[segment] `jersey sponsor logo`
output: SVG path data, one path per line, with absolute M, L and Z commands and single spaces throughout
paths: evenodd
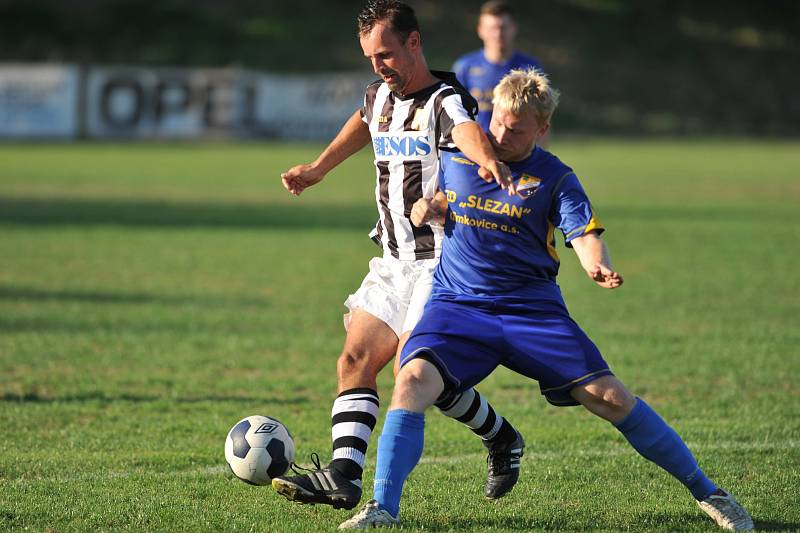
M 513 224 L 494 222 L 494 221 L 478 218 L 471 217 L 467 214 L 457 214 L 452 211 L 449 211 L 449 218 L 455 223 L 471 227 L 480 230 L 500 231 L 506 233 L 515 234 L 519 234 L 520 232 L 519 228 Z
M 478 66 L 474 66 L 469 68 L 469 75 L 474 76 L 480 76 L 484 74 L 484 70 L 483 67 Z
M 523 173 L 517 184 L 517 191 L 520 196 L 525 199 L 532 197 L 539 189 L 541 185 L 541 178 L 528 175 Z
M 417 109 L 412 120 L 411 127 L 412 130 L 423 131 L 428 129 L 428 112 L 424 109 Z
M 460 208 L 469 207 L 480 210 L 516 218 L 521 218 L 531 212 L 530 208 L 512 204 L 479 196 L 469 195 L 466 201 L 458 203 Z
M 530 208 L 519 206 L 496 200 L 480 197 L 481 196 L 469 195 L 466 201 L 459 203 L 459 207 L 466 207 L 516 218 L 521 218 L 532 211 Z
M 373 146 L 375 154 L 377 158 L 409 157 L 429 156 L 432 152 L 431 144 L 427 135 L 421 135 L 415 132 L 405 132 L 401 133 L 373 134 Z

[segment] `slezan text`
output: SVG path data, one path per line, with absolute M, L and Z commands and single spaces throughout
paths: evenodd
M 459 204 L 460 207 L 467 207 L 517 218 L 521 218 L 526 214 L 530 213 L 531 209 L 526 207 L 513 205 L 508 203 L 496 200 L 483 198 L 479 196 L 470 195 L 465 202 Z

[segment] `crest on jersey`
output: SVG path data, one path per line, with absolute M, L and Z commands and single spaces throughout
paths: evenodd
M 414 114 L 411 125 L 412 130 L 420 131 L 427 130 L 428 126 L 428 112 L 424 109 L 417 109 Z
M 525 199 L 533 196 L 537 192 L 541 185 L 541 179 L 527 174 L 523 173 L 517 184 L 517 191 L 520 196 Z

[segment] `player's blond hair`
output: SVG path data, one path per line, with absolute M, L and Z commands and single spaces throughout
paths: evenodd
M 547 76 L 543 71 L 531 68 L 513 70 L 503 77 L 494 90 L 492 103 L 513 114 L 519 116 L 526 107 L 532 109 L 540 126 L 549 123 L 558 104 L 560 92 L 552 87 Z

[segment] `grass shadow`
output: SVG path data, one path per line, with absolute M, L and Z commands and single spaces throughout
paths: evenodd
M 226 304 L 257 306 L 265 306 L 270 303 L 266 298 L 254 296 L 216 297 L 189 295 L 175 295 L 155 294 L 136 292 L 113 292 L 93 290 L 65 289 L 42 289 L 31 287 L 7 285 L 0 284 L 0 300 L 41 302 L 56 301 L 94 303 L 147 304 L 198 305 L 217 305 Z
M 113 225 L 147 227 L 204 227 L 283 228 L 359 229 L 366 231 L 375 224 L 377 214 L 373 205 L 312 205 L 296 203 L 261 204 L 187 203 L 157 201 L 106 199 L 24 198 L 0 198 L 0 223 L 27 225 Z
M 794 522 L 760 521 L 754 518 L 755 531 L 793 531 L 795 532 L 800 531 L 800 523 Z
M 258 403 L 288 405 L 309 404 L 310 398 L 293 394 L 289 397 L 264 397 L 220 395 L 175 397 L 168 397 L 156 395 L 143 395 L 122 393 L 118 395 L 109 395 L 103 392 L 91 392 L 61 396 L 44 396 L 37 393 L 30 392 L 20 394 L 14 393 L 6 393 L 0 396 L 0 401 L 11 403 L 51 404 L 58 403 L 97 403 L 108 404 L 116 402 L 147 403 L 167 401 L 173 403 L 190 404 L 210 402 L 215 403 L 245 403 L 249 404 Z

